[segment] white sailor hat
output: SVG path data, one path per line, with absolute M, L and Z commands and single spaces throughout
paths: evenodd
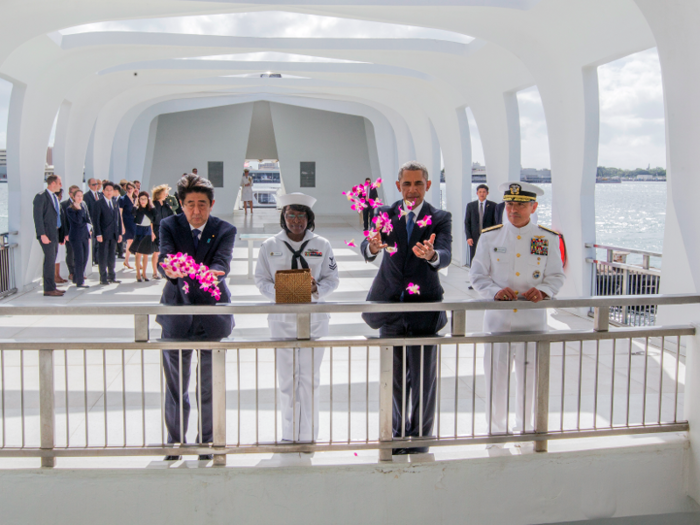
M 537 196 L 541 196 L 544 195 L 544 191 L 537 186 L 526 182 L 504 182 L 499 187 L 499 191 L 503 192 L 503 199 L 506 203 L 510 201 L 517 202 L 527 202 L 536 201 Z
M 310 208 L 316 203 L 317 199 L 311 196 L 298 192 L 294 192 L 283 195 L 277 198 L 277 202 L 281 208 L 291 205 L 301 205 L 306 206 Z

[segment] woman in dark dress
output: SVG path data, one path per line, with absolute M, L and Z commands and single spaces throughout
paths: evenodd
M 135 187 L 131 182 L 127 182 L 125 190 L 125 195 L 121 196 L 118 201 L 123 224 L 122 231 L 122 241 L 125 242 L 125 249 L 123 266 L 130 269 L 134 269 L 129 264 L 130 253 L 132 253 L 131 247 L 136 231 L 133 212 L 135 201 L 134 197 Z
M 70 243 L 73 250 L 74 260 L 74 267 L 73 280 L 77 288 L 89 288 L 89 286 L 84 284 L 84 274 L 86 265 L 89 257 L 89 239 L 90 235 L 88 225 L 90 222 L 87 210 L 83 202 L 83 191 L 77 190 L 74 195 L 72 204 L 66 208 L 66 217 L 70 224 Z
M 166 200 L 171 189 L 167 184 L 163 184 L 156 187 L 152 190 L 155 219 L 153 223 L 153 231 L 155 235 L 155 239 L 153 245 L 154 252 L 152 258 L 153 279 L 161 279 L 157 266 L 159 255 L 159 247 L 160 241 L 159 230 L 160 222 L 167 217 L 174 215 L 175 213 Z
M 137 279 L 138 282 L 150 280 L 146 276 L 146 271 L 148 264 L 148 256 L 153 253 L 153 242 L 155 239 L 155 235 L 153 231 L 153 224 L 155 220 L 154 208 L 150 201 L 148 192 L 143 191 L 138 194 L 137 204 L 133 209 L 133 217 L 135 225 L 135 235 L 132 245 L 132 250 L 135 254 Z

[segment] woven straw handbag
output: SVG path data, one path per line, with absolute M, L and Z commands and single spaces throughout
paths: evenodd
M 281 270 L 276 272 L 275 279 L 276 303 L 311 303 L 311 273 L 309 268 L 305 269 Z

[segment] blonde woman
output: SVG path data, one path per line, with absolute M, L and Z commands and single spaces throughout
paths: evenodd
M 160 222 L 167 217 L 174 215 L 175 213 L 166 200 L 171 189 L 166 183 L 153 188 L 152 193 L 155 220 L 153 222 L 153 232 L 155 236 L 153 243 L 154 250 L 152 261 L 153 279 L 162 279 L 157 268 L 159 253 L 160 236 L 159 232 Z

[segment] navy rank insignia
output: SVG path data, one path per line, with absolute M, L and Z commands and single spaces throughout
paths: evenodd
M 539 279 L 541 275 L 541 272 L 539 270 L 535 270 L 533 273 L 533 279 Z
M 536 236 L 531 238 L 530 254 L 535 255 L 548 256 L 548 240 L 543 236 Z

